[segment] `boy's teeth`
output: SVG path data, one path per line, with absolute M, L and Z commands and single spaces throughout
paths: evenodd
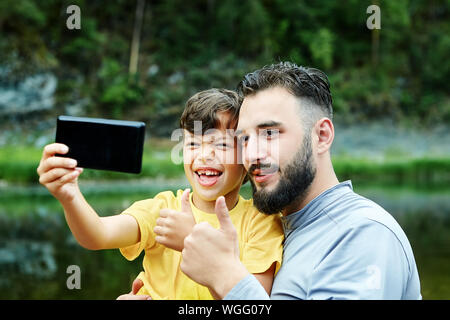
M 219 175 L 220 173 L 216 171 L 213 171 L 208 170 L 204 171 L 198 171 L 199 174 L 204 175 L 210 176 L 213 175 Z

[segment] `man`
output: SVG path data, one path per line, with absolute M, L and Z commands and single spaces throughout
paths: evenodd
M 292 63 L 286 62 L 265 67 L 245 76 L 237 88 L 243 100 L 240 111 L 237 135 L 242 144 L 243 162 L 249 174 L 253 190 L 254 203 L 258 210 L 267 214 L 281 214 L 285 236 L 283 260 L 281 267 L 275 278 L 270 297 L 256 279 L 248 272 L 240 261 L 236 232 L 229 218 L 226 207 L 216 204 L 216 212 L 222 227 L 218 230 L 205 223 L 197 224 L 190 235 L 185 238 L 181 270 L 195 281 L 208 287 L 217 297 L 231 299 L 421 299 L 419 276 L 411 247 L 406 236 L 393 217 L 377 204 L 354 193 L 350 181 L 339 183 L 331 163 L 330 150 L 334 137 L 334 129 L 332 121 L 332 100 L 327 76 L 318 69 L 300 67 Z

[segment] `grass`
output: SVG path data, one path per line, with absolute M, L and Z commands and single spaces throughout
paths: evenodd
M 108 171 L 85 169 L 82 175 L 83 179 L 91 179 L 120 180 L 137 179 L 145 177 L 156 178 L 154 177 L 174 178 L 182 176 L 184 173 L 182 165 L 175 165 L 170 159 L 170 149 L 166 146 L 155 145 L 155 146 L 146 147 L 143 157 L 142 170 L 140 174 L 131 174 Z M 8 146 L 0 148 L 0 180 L 13 183 L 37 183 L 39 178 L 36 171 L 42 154 L 42 150 L 37 148 L 21 146 Z
M 381 162 L 368 159 L 353 159 L 345 157 L 346 158 L 333 158 L 333 164 L 334 168 L 340 180 L 345 180 L 349 179 L 359 183 L 369 182 L 370 184 L 379 183 L 389 185 L 389 184 L 402 185 L 404 184 L 422 186 L 442 186 L 450 184 L 450 158 L 419 158 L 387 159 Z
M 333 164 L 337 175 L 340 180 L 352 179 L 356 184 L 366 182 L 388 184 L 402 184 L 430 186 L 450 185 L 450 158 L 388 158 L 383 161 L 374 161 L 370 159 L 356 159 L 346 156 L 333 157 Z M 86 169 L 81 178 L 88 180 L 123 180 L 160 177 L 165 178 L 176 178 L 184 175 L 183 165 L 176 165 L 171 160 L 171 144 L 165 143 L 157 143 L 150 145 L 146 145 L 143 158 L 142 171 L 139 175 Z M 38 176 L 36 172 L 41 156 L 42 150 L 34 147 L 18 146 L 8 146 L 0 148 L 0 179 L 10 183 L 38 183 Z

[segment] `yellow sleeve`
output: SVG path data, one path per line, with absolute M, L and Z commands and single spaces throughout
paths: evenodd
M 138 224 L 140 232 L 140 241 L 133 245 L 119 249 L 121 253 L 127 260 L 134 260 L 139 256 L 144 249 L 151 248 L 155 243 L 155 234 L 153 230 L 156 225 L 156 220 L 159 216 L 159 213 L 161 209 L 170 207 L 171 203 L 175 197 L 171 191 L 167 191 L 160 193 L 153 198 L 136 202 L 127 209 L 122 212 L 122 214 L 127 214 L 133 216 L 136 220 Z
M 273 263 L 276 262 L 275 272 L 277 272 L 281 265 L 283 250 L 283 245 L 284 236 L 279 215 L 266 215 L 262 213 L 256 212 L 253 216 L 250 226 L 248 239 L 244 247 L 244 251 L 242 257 L 242 262 L 250 273 L 262 273 L 268 270 Z

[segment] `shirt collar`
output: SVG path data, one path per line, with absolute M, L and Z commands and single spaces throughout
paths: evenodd
M 191 204 L 191 209 L 194 214 L 194 219 L 195 217 L 196 222 L 203 221 L 214 223 L 218 221 L 216 214 L 203 211 L 199 209 L 194 205 L 193 200 L 193 192 L 191 192 L 189 196 L 190 206 Z M 234 207 L 228 212 L 230 216 L 230 217 L 243 212 L 245 212 L 244 205 L 245 207 L 245 200 L 240 194 L 238 197 L 238 201 Z M 180 209 L 181 207 L 181 196 L 180 198 Z
M 290 214 L 286 216 L 282 216 L 281 219 L 285 236 L 287 237 L 289 233 L 295 229 L 300 228 L 308 221 L 313 218 L 317 216 L 323 209 L 336 200 L 344 194 L 349 192 L 353 190 L 352 184 L 350 180 L 347 180 L 336 185 L 330 188 L 323 192 L 308 203 L 305 207 L 298 211 Z

